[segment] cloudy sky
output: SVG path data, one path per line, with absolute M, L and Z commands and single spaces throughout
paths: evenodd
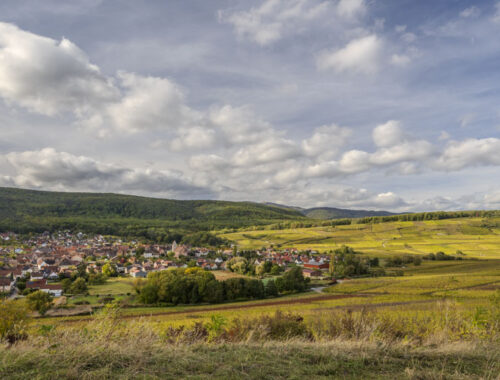
M 403 211 L 500 208 L 500 3 L 495 1 L 435 0 L 187 0 L 171 1 L 149 0 L 3 0 L 0 4 L 0 185 L 50 190 L 116 192 L 181 199 L 213 199 L 267 201 L 307 207 L 326 206 Z

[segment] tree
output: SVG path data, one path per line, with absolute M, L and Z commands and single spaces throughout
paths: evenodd
M 77 266 L 77 277 L 82 278 L 87 278 L 87 271 L 86 273 L 87 265 L 83 262 Z
M 238 272 L 236 273 L 244 274 L 247 272 L 248 268 L 248 260 L 243 257 L 234 257 L 232 258 L 226 262 L 226 265 L 229 270 L 233 272 Z
M 110 263 L 106 263 L 102 268 L 102 274 L 103 274 L 108 277 L 113 277 L 117 276 L 117 272 L 116 267 L 114 264 Z
M 77 278 L 73 283 L 71 287 L 71 292 L 74 294 L 83 294 L 87 293 L 88 289 L 86 282 L 83 278 Z
M 71 291 L 72 282 L 71 281 L 69 278 L 66 278 L 62 280 L 61 283 L 63 290 L 64 293 L 70 293 Z
M 281 271 L 281 269 L 279 265 L 275 264 L 273 264 L 270 270 L 270 274 L 273 275 L 279 275 Z
M 289 270 L 282 276 L 283 282 L 283 291 L 303 291 L 306 289 L 307 285 L 306 281 L 303 275 L 302 268 L 300 267 L 294 267 Z
M 265 295 L 268 297 L 274 297 L 278 296 L 278 290 L 276 286 L 275 282 L 273 279 L 269 279 L 265 287 Z
M 51 308 L 53 301 L 53 297 L 48 293 L 39 290 L 27 296 L 27 301 L 29 309 L 33 311 L 37 311 L 42 316 Z
M 255 267 L 255 274 L 260 277 L 262 277 L 265 272 L 265 267 L 263 262 Z

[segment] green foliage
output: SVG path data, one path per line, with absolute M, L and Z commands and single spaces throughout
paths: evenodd
M 307 289 L 309 279 L 305 279 L 303 275 L 301 267 L 294 267 L 284 273 L 282 277 L 276 279 L 275 284 L 279 292 L 301 292 Z
M 84 294 L 88 293 L 88 288 L 85 279 L 80 277 L 75 280 L 72 284 L 70 288 L 70 292 L 73 294 Z
M 88 233 L 96 233 L 128 237 L 137 237 L 159 242 L 183 241 L 203 245 L 213 246 L 221 243 L 221 238 L 198 232 L 231 227 L 238 227 L 268 224 L 283 220 L 304 218 L 299 212 L 262 204 L 248 202 L 200 201 L 186 201 L 150 198 L 115 194 L 81 193 L 66 193 L 48 192 L 7 188 L 0 188 L 0 231 L 11 231 L 23 233 L 64 230 L 68 229 Z
M 89 274 L 87 281 L 89 285 L 102 285 L 106 283 L 107 281 L 107 275 L 106 275 L 102 273 L 91 273 L 93 274 Z M 64 285 L 63 288 L 64 290 Z
M 370 259 L 363 259 L 353 253 L 346 253 L 342 249 L 340 254 L 332 255 L 330 263 L 330 271 L 332 275 L 342 278 L 345 277 L 365 275 L 370 273 L 369 267 Z
M 184 235 L 181 241 L 183 244 L 187 244 L 192 246 L 201 247 L 215 247 L 228 244 L 228 241 L 205 231 L 200 231 L 190 234 Z
M 266 284 L 265 287 L 265 295 L 268 297 L 274 297 L 278 296 L 278 290 L 275 283 L 274 279 L 269 279 Z
M 137 281 L 135 286 L 140 302 L 147 304 L 157 304 L 161 303 L 174 304 L 220 303 L 226 300 L 233 300 L 255 298 L 264 298 L 265 294 L 263 282 L 255 279 L 237 278 L 231 278 L 224 281 L 217 281 L 213 274 L 200 268 L 180 268 L 171 270 L 150 273 L 146 281 Z
M 238 256 L 232 258 L 226 262 L 226 268 L 233 272 L 239 273 L 241 274 L 245 274 L 248 272 L 249 268 L 249 264 L 247 259 L 243 257 Z
M 37 311 L 42 316 L 50 309 L 53 303 L 53 297 L 49 294 L 45 292 L 39 290 L 34 292 L 27 296 L 27 302 L 29 309 L 33 311 Z
M 102 268 L 102 274 L 108 277 L 116 277 L 117 275 L 116 265 L 115 265 L 111 263 L 106 263 Z
M 434 254 L 435 253 L 430 253 L 427 255 L 423 256 L 423 259 L 426 260 L 445 261 L 456 260 L 462 260 L 462 256 L 458 256 L 458 257 L 445 254 L 445 253 L 441 251 Z

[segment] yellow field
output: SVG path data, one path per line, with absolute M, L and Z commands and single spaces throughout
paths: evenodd
M 457 250 L 461 250 L 467 257 L 482 258 L 500 258 L 500 229 L 481 227 L 482 219 L 478 218 L 463 218 L 431 221 L 411 222 L 394 222 L 374 224 L 358 224 L 330 227 L 318 227 L 276 230 L 241 231 L 232 233 L 219 233 L 218 235 L 235 242 L 240 249 L 255 249 L 272 246 L 286 248 L 297 248 L 301 250 L 309 249 L 324 252 L 346 245 L 350 246 L 368 255 L 381 257 L 397 254 L 425 254 L 442 251 L 448 254 L 455 254 Z M 488 220 L 498 222 L 498 218 Z

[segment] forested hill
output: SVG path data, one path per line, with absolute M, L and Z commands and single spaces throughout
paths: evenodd
M 386 216 L 395 215 L 394 213 L 383 211 L 357 210 L 344 209 L 325 207 L 321 207 L 317 208 L 313 208 L 307 209 L 302 210 L 302 214 L 309 218 L 318 219 L 329 219 L 352 218 L 358 218 L 378 216 Z
M 304 217 L 300 212 L 257 203 L 201 200 L 174 200 L 105 193 L 80 193 L 39 191 L 10 188 L 0 188 L 0 218 L 46 217 L 79 217 L 153 219 L 169 221 L 183 221 L 194 219 L 201 221 L 226 221 L 237 224 L 238 219 L 244 219 L 251 223 L 257 223 L 267 220 L 299 219 Z
M 303 208 L 283 205 L 275 203 L 265 203 L 268 205 L 283 208 L 281 209 L 299 211 L 303 215 L 309 218 L 316 219 L 320 219 L 327 220 L 332 219 L 355 218 L 359 218 L 381 216 L 386 216 L 395 215 L 397 214 L 386 211 L 357 210 L 328 207 Z

